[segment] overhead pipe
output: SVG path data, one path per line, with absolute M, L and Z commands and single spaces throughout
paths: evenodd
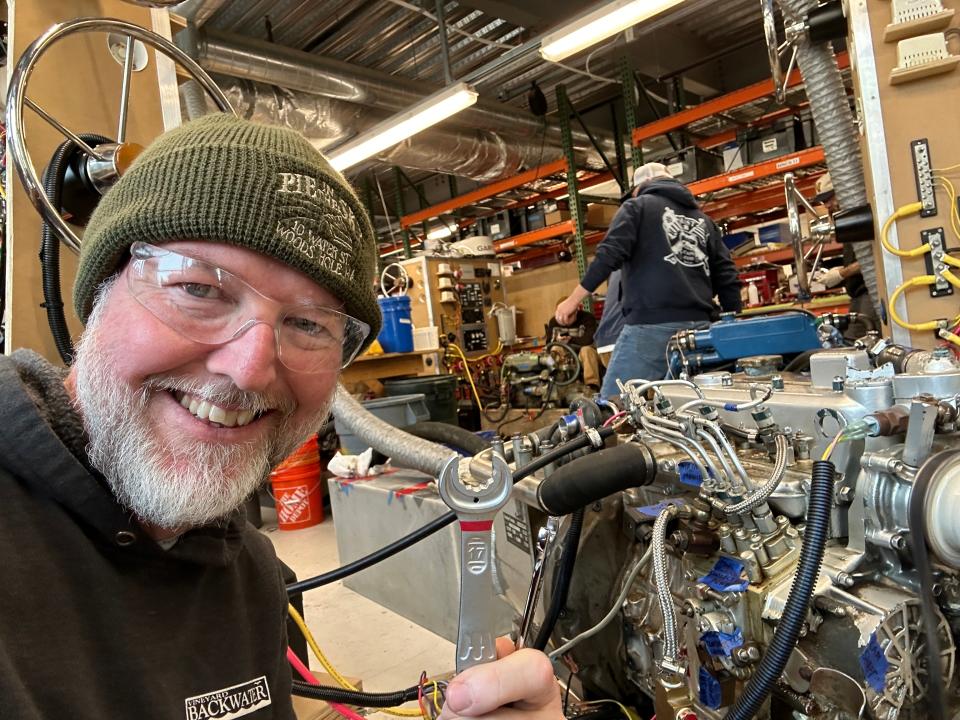
M 287 48 L 276 44 L 212 30 L 189 27 L 177 35 L 176 42 L 207 71 L 341 100 L 368 105 L 393 113 L 408 109 L 436 88 L 431 85 L 390 75 L 334 59 Z M 443 123 L 447 127 L 471 130 L 478 128 L 522 140 L 541 142 L 548 148 L 561 148 L 561 138 L 559 125 L 497 103 L 480 100 L 476 105 L 459 113 Z M 574 148 L 584 153 L 591 166 L 599 167 L 601 161 L 585 133 L 573 131 Z M 614 153 L 614 138 L 607 133 L 598 137 L 605 152 Z M 475 83 L 479 78 L 467 74 L 462 80 Z M 503 56 L 513 56 L 513 50 Z
M 869 203 L 865 182 L 863 163 L 854 116 L 851 110 L 835 55 L 830 42 L 812 43 L 804 33 L 797 40 L 797 62 L 805 84 L 805 89 L 840 208 L 844 210 L 860 207 Z M 873 247 L 872 243 L 852 243 L 866 285 L 875 310 L 882 317 Z M 787 24 L 802 22 L 811 9 L 817 6 L 817 0 L 779 0 Z
M 562 158 L 562 150 L 552 147 L 541 147 L 540 143 L 484 130 L 454 132 L 438 128 L 431 128 L 380 153 L 376 159 L 385 163 L 420 170 L 453 174 L 485 183 L 514 176 L 525 169 Z M 218 76 L 216 81 L 240 116 L 260 122 L 288 127 L 300 132 L 319 150 L 326 151 L 375 125 L 389 114 L 373 108 L 262 84 Z M 189 81 L 181 85 L 182 104 L 191 119 L 212 111 L 202 91 L 197 92 Z M 591 164 L 587 155 L 578 153 L 577 160 L 585 165 Z

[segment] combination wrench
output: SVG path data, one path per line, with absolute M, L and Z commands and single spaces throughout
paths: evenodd
M 513 486 L 511 470 L 502 456 L 490 450 L 475 458 L 452 457 L 442 469 L 438 482 L 439 493 L 444 502 L 456 513 L 461 534 L 460 553 L 461 572 L 459 618 L 455 668 L 458 673 L 469 667 L 496 659 L 495 632 L 497 621 L 497 607 L 493 573 L 494 550 L 492 529 L 495 516 L 509 500 Z

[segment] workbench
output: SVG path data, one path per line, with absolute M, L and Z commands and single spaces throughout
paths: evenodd
M 344 385 L 381 380 L 386 378 L 403 376 L 432 375 L 439 374 L 440 363 L 439 350 L 433 349 L 400 353 L 390 353 L 378 355 L 360 355 L 341 373 L 341 381 Z

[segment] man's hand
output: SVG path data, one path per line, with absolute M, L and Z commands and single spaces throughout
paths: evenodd
M 579 307 L 579 302 L 572 302 L 569 297 L 557 306 L 554 317 L 559 324 L 563 326 L 568 326 L 575 320 Z
M 563 720 L 560 690 L 553 673 L 551 663 L 543 653 L 528 648 L 514 652 L 513 643 L 507 638 L 497 638 L 497 661 L 471 667 L 450 681 L 445 693 L 445 701 L 440 720 L 453 720 L 460 717 L 483 718 L 502 720 Z

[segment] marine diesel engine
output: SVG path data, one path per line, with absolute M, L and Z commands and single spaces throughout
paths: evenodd
M 620 442 L 645 444 L 654 463 L 637 486 L 595 504 L 584 515 L 577 566 L 550 648 L 561 678 L 568 672 L 589 696 L 653 705 L 658 718 L 837 717 L 957 717 L 960 708 L 953 679 L 960 614 L 960 447 L 956 433 L 960 367 L 950 350 L 909 351 L 882 341 L 814 353 L 808 374 L 747 375 L 715 372 L 678 380 L 632 381 L 623 387 Z M 560 555 L 559 539 L 545 548 L 548 555 Z

